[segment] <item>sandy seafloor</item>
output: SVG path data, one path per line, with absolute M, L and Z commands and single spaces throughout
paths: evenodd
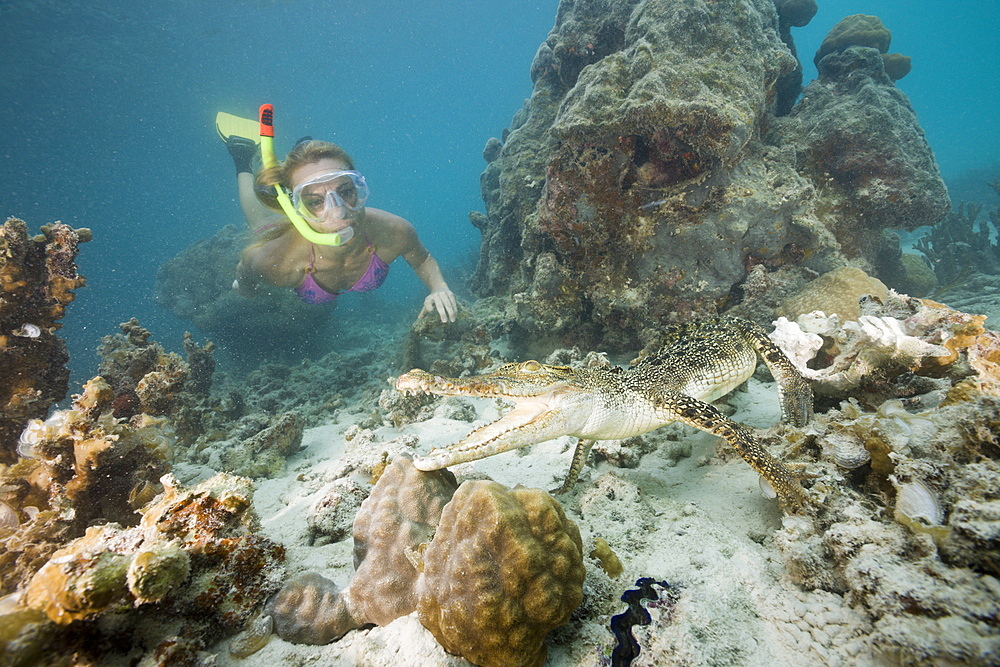
M 596 559 L 586 558 L 585 601 L 568 625 L 549 634 L 547 666 L 607 665 L 615 641 L 608 627 L 609 616 L 626 608 L 617 598 L 642 575 L 680 585 L 680 597 L 671 612 L 652 608 L 653 624 L 635 630 L 643 651 L 633 665 L 726 664 L 752 665 L 873 664 L 873 658 L 863 636 L 867 622 L 838 595 L 822 591 L 806 592 L 785 580 L 783 564 L 774 545 L 774 532 L 783 526 L 777 503 L 762 496 L 757 475 L 739 456 L 717 457 L 718 438 L 686 427 L 668 425 L 656 450 L 644 456 L 636 469 L 618 468 L 605 461 L 586 469 L 573 492 L 558 499 L 581 530 L 586 555 L 597 536 L 607 540 L 624 565 L 625 573 L 611 581 L 599 568 Z M 345 454 L 345 431 L 366 415 L 342 411 L 334 423 L 306 430 L 302 450 L 290 460 L 284 477 L 258 482 L 254 503 L 266 534 L 287 547 L 289 577 L 304 571 L 317 571 L 345 587 L 353 573 L 351 537 L 330 545 L 310 546 L 307 518 L 314 503 L 322 497 Z M 244 660 L 228 656 L 226 641 L 214 647 L 219 664 L 252 667 L 308 665 L 421 666 L 470 664 L 445 652 L 412 613 L 384 627 L 352 631 L 339 641 L 323 646 L 294 645 L 274 636 L 262 650 Z M 555 488 L 568 468 L 575 440 L 567 437 L 451 468 L 459 478 L 487 476 L 508 486 Z M 405 436 L 416 436 L 418 452 L 456 442 L 478 424 L 446 418 L 439 409 L 433 418 L 399 428 L 379 427 L 372 433 L 377 444 Z M 774 384 L 752 380 L 728 399 L 738 422 L 766 428 L 781 419 Z M 459 399 L 475 406 L 478 420 L 494 420 L 500 406 L 490 399 Z M 181 464 L 175 473 L 188 480 L 208 473 Z

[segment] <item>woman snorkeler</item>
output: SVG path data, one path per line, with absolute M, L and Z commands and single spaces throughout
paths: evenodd
M 458 311 L 457 300 L 444 279 L 440 267 L 421 242 L 411 222 L 386 211 L 364 206 L 370 192 L 364 177 L 354 169 L 352 158 L 336 144 L 308 139 L 299 141 L 283 162 L 262 168 L 254 179 L 251 165 L 257 153 L 256 141 L 231 135 L 226 143 L 236 165 L 240 204 L 254 239 L 242 253 L 233 287 L 242 296 L 253 297 L 261 283 L 294 289 L 302 300 L 311 304 L 329 303 L 345 292 L 367 292 L 378 288 L 384 282 L 391 264 L 401 256 L 429 290 L 419 316 L 436 311 L 442 322 L 454 322 Z M 310 241 L 286 215 L 282 215 L 274 186 L 282 187 L 289 197 L 306 235 L 339 237 L 337 245 Z

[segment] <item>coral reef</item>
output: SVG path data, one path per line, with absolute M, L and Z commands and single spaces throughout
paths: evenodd
M 828 54 L 820 62 L 821 77 L 789 111 L 798 91 L 789 28 L 810 18 L 812 2 L 677 2 L 563 2 L 554 28 L 532 63 L 533 94 L 500 139 L 491 139 L 483 153 L 489 163 L 480 181 L 487 212 L 469 216 L 484 238 L 472 289 L 487 302 L 481 321 L 494 337 L 505 335 L 518 350 L 573 345 L 617 353 L 649 344 L 662 326 L 744 305 L 743 314 L 768 317 L 746 300 L 766 298 L 769 284 L 793 288 L 807 276 L 850 265 L 874 276 L 899 268 L 898 239 L 882 232 L 890 228 L 911 229 L 940 220 L 948 206 L 945 189 L 910 104 L 886 75 L 880 51 L 856 46 Z
M 981 216 L 984 206 L 971 203 L 963 202 L 917 241 L 915 245 L 929 260 L 939 283 L 945 285 L 966 281 L 975 273 L 1000 275 L 1000 241 L 996 238 L 1000 229 L 1000 207 L 994 207 Z
M 22 607 L 43 612 L 52 623 L 67 627 L 60 642 L 34 650 L 54 656 L 74 653 L 79 664 L 106 659 L 113 654 L 125 655 L 134 649 L 132 642 L 158 657 L 156 664 L 192 664 L 177 647 L 183 645 L 186 652 L 197 652 L 211 639 L 241 628 L 276 587 L 282 574 L 283 548 L 254 533 L 259 529 L 250 501 L 252 490 L 249 480 L 220 474 L 192 488 L 183 489 L 168 475 L 163 478 L 164 492 L 142 510 L 142 519 L 136 527 L 123 528 L 114 522 L 88 528 L 86 534 L 57 550 L 28 583 L 21 598 Z M 110 646 L 95 640 L 98 633 L 113 630 L 120 636 L 132 638 L 124 645 Z M 131 632 L 147 616 L 159 619 L 155 626 L 146 625 L 142 633 Z M 96 622 L 80 626 L 75 623 L 85 618 Z M 110 613 L 134 610 L 125 615 Z
M 312 572 L 289 581 L 268 606 L 277 634 L 290 641 L 320 644 L 336 640 L 352 629 L 371 623 L 383 625 L 416 610 L 421 622 L 447 650 L 480 665 L 542 665 L 545 654 L 543 640 L 550 630 L 564 624 L 581 601 L 584 574 L 580 533 L 551 495 L 537 489 L 509 489 L 490 481 L 467 481 L 457 488 L 453 474 L 445 470 L 428 473 L 415 470 L 409 457 L 401 454 L 387 466 L 354 521 L 356 574 L 342 591 L 334 583 Z
M 993 621 L 1000 611 L 997 594 L 998 556 L 997 539 L 1000 534 L 996 489 L 1000 476 L 996 432 L 986 434 L 1000 420 L 1000 403 L 995 394 L 978 394 L 932 411 L 912 414 L 898 402 L 885 402 L 874 416 L 850 403 L 818 419 L 808 437 L 814 441 L 809 449 L 823 452 L 819 461 L 810 467 L 823 498 L 815 527 L 786 525 L 776 541 L 792 580 L 807 589 L 823 589 L 840 594 L 868 614 L 872 625 L 866 640 L 882 655 L 913 664 L 989 664 L 1000 649 L 1000 637 Z M 845 437 L 871 458 L 854 468 L 844 466 Z
M 83 534 L 86 527 L 97 522 L 114 522 L 130 526 L 138 520 L 135 512 L 161 490 L 159 479 L 167 470 L 174 437 L 172 429 L 166 419 L 140 414 L 127 421 L 114 418 L 111 413 L 113 394 L 105 381 L 98 377 L 87 383 L 70 410 L 55 411 L 46 421 L 31 420 L 19 439 L 19 453 L 24 457 L 16 465 L 0 466 L 0 502 L 14 512 L 14 522 L 0 533 L 4 548 L 0 561 L 1 594 L 9 593 L 32 575 L 61 543 Z
M 113 404 L 115 417 L 128 418 L 139 413 L 179 417 L 179 413 L 192 402 L 208 397 L 215 365 L 212 356 L 215 346 L 210 342 L 203 347 L 197 346 L 189 334 L 185 334 L 184 345 L 188 358 L 186 363 L 178 354 L 166 352 L 160 344 L 151 340 L 151 332 L 141 327 L 136 317 L 120 325 L 122 333 L 103 337 L 98 350 L 101 360 L 99 372 L 114 394 Z
M 181 319 L 191 321 L 202 331 L 215 338 L 237 357 L 258 358 L 262 350 L 268 350 L 274 359 L 280 359 L 283 351 L 291 347 L 314 347 L 316 331 L 322 329 L 329 318 L 329 309 L 306 305 L 287 289 L 262 292 L 256 299 L 245 299 L 231 289 L 240 252 L 248 242 L 247 233 L 230 224 L 208 238 L 197 241 L 161 266 L 156 276 L 155 295 L 156 302 Z M 284 341 L 282 346 L 273 346 L 275 340 Z
M 55 334 L 68 304 L 74 299 L 73 291 L 85 285 L 85 279 L 78 274 L 75 261 L 79 244 L 91 239 L 90 229 L 75 229 L 60 223 L 42 226 L 40 236 L 30 237 L 26 222 L 9 217 L 0 228 L 0 463 L 13 463 L 16 459 L 14 448 L 17 438 L 29 419 L 44 417 L 51 405 L 65 397 L 69 382 L 68 353 L 64 341 Z

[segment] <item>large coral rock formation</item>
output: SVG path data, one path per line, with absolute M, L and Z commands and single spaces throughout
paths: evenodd
M 847 214 L 838 216 L 843 226 L 836 230 L 837 238 L 845 245 L 856 238 L 873 245 L 880 229 L 890 227 L 909 230 L 941 220 L 950 208 L 947 192 L 914 111 L 904 93 L 893 85 L 885 71 L 883 60 L 876 49 L 852 47 L 823 57 L 818 66 L 820 78 L 806 87 L 802 98 L 789 115 L 778 123 L 770 139 L 795 148 L 798 170 L 831 191 L 827 196 L 829 203 L 844 206 Z
M 430 472 L 416 471 L 409 456 L 400 455 L 387 467 L 354 520 L 356 574 L 342 591 L 332 582 L 312 572 L 289 581 L 269 605 L 276 632 L 286 640 L 320 645 L 339 638 L 350 630 L 371 623 L 382 625 L 417 610 L 420 620 L 449 652 L 456 653 L 481 666 L 542 665 L 545 655 L 543 640 L 550 630 L 566 623 L 582 600 L 584 572 L 580 531 L 551 496 L 539 489 L 508 489 L 494 482 L 467 481 L 456 489 L 455 477 L 446 470 Z
M 78 275 L 75 261 L 79 243 L 91 240 L 90 229 L 75 230 L 61 222 L 43 226 L 41 235 L 30 238 L 26 222 L 10 217 L 0 228 L 0 462 L 12 462 L 15 457 L 13 448 L 19 434 L 29 419 L 44 417 L 50 406 L 65 397 L 69 381 L 68 356 L 65 342 L 55 334 L 67 306 L 74 298 L 73 291 L 84 285 L 84 278 Z
M 583 598 L 584 570 L 580 532 L 555 499 L 540 489 L 517 488 L 512 490 L 492 481 L 469 481 L 462 484 L 444 511 L 437 533 L 422 555 L 423 575 L 420 580 L 418 610 L 419 618 L 446 650 L 484 667 L 541 667 L 546 657 L 544 641 L 549 631 L 566 623 Z
M 778 97 L 795 98 L 783 88 L 799 64 L 781 37 L 789 24 L 770 0 L 703 2 L 562 2 L 554 28 L 532 63 L 533 94 L 500 141 L 492 138 L 483 154 L 490 162 L 481 180 L 487 213 L 469 216 L 483 234 L 482 256 L 472 284 L 480 296 L 495 297 L 496 329 L 514 334 L 514 343 L 546 345 L 571 343 L 594 349 L 633 349 L 655 338 L 655 328 L 695 315 L 716 314 L 749 296 L 742 286 L 754 266 L 796 278 L 801 267 L 820 273 L 851 264 L 877 277 L 886 263 L 898 262 L 898 240 L 881 235 L 884 228 L 934 223 L 948 207 L 942 184 L 912 110 L 885 75 L 880 56 L 857 75 L 832 67 L 841 54 L 831 54 L 817 93 L 778 128 Z M 855 143 L 818 142 L 812 120 L 842 109 L 859 114 L 848 126 Z M 840 170 L 834 176 L 824 173 L 828 163 Z

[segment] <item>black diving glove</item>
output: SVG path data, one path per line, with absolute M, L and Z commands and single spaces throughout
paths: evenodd
M 258 145 L 253 140 L 246 138 L 233 135 L 228 138 L 226 142 L 227 148 L 234 162 L 237 174 L 245 172 L 252 174 L 253 170 L 252 165 L 254 160 L 258 154 Z

